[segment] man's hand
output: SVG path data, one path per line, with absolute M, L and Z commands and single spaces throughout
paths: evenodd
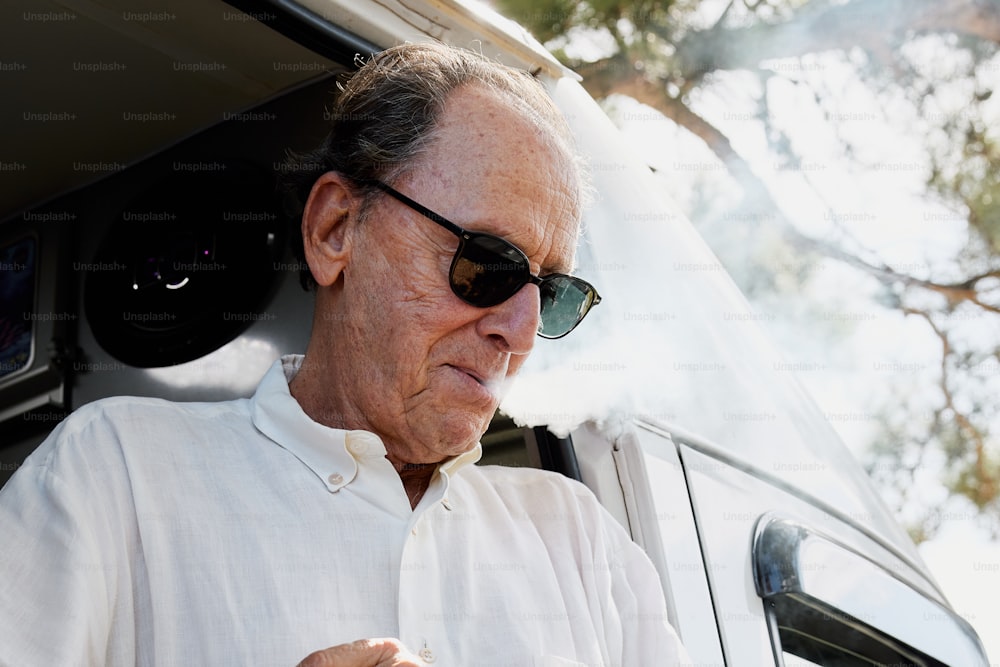
M 425 667 L 425 663 L 407 649 L 397 638 L 378 638 L 376 639 L 364 639 L 331 647 L 311 654 L 301 661 L 297 667 Z

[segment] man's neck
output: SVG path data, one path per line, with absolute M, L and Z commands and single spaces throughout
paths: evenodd
M 399 475 L 411 505 L 411 509 L 415 508 L 426 491 L 435 472 L 438 464 L 417 464 L 392 462 Z
M 323 392 L 317 391 L 318 383 L 313 369 L 304 362 L 302 367 L 289 384 L 289 391 L 310 418 L 328 427 L 348 430 L 357 428 L 377 432 L 366 424 L 361 424 L 359 419 L 351 420 L 346 411 L 331 410 L 328 395 Z M 392 463 L 400 477 L 412 508 L 415 508 L 426 491 L 439 463 L 412 463 L 401 461 L 394 457 L 391 445 L 383 436 L 383 441 L 389 451 L 386 458 Z

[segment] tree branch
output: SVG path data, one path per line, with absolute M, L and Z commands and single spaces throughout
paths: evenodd
M 986 0 L 855 0 L 844 4 L 832 6 L 813 2 L 805 5 L 789 21 L 769 24 L 761 23 L 739 28 L 716 27 L 687 34 L 677 45 L 676 60 L 679 70 L 685 79 L 696 78 L 714 70 L 757 69 L 762 60 L 795 57 L 831 50 L 845 51 L 858 46 L 870 52 L 878 53 L 887 49 L 887 37 L 916 33 L 954 33 L 1000 43 L 1000 4 Z
M 953 352 L 948 334 L 937 325 L 929 313 L 914 308 L 903 308 L 905 315 L 915 315 L 924 319 L 941 342 L 942 346 L 939 386 L 945 399 L 945 406 L 949 409 L 962 432 L 974 443 L 975 457 L 975 475 L 977 483 L 974 489 L 970 489 L 973 495 L 970 499 L 980 507 L 984 507 L 998 496 L 998 481 L 988 470 L 986 455 L 986 443 L 982 432 L 974 425 L 969 417 L 958 409 L 948 381 L 949 373 L 947 362 Z M 942 417 L 941 412 L 937 411 L 936 418 Z
M 787 241 L 800 250 L 812 251 L 862 270 L 887 285 L 898 283 L 911 287 L 917 287 L 940 293 L 953 305 L 967 301 L 987 311 L 1000 314 L 1000 307 L 982 302 L 976 290 L 977 283 L 985 278 L 1000 276 L 1000 270 L 991 271 L 954 284 L 940 283 L 901 273 L 884 264 L 873 264 L 833 244 L 804 235 L 783 214 L 764 183 L 755 173 L 748 162 L 735 150 L 725 134 L 678 99 L 669 95 L 665 83 L 650 80 L 634 69 L 623 73 L 625 58 L 619 55 L 582 66 L 577 70 L 583 77 L 583 85 L 594 98 L 602 99 L 614 94 L 626 95 L 661 112 L 665 116 L 701 139 L 723 163 L 730 174 L 743 188 L 746 200 L 774 215 Z

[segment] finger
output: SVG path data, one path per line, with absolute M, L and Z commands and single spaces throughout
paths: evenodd
M 358 640 L 314 652 L 301 661 L 297 667 L 423 667 L 423 663 L 418 658 L 408 651 L 398 639 L 390 638 L 375 638 Z

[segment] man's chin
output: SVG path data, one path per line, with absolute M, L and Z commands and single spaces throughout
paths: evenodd
M 439 429 L 434 441 L 438 443 L 436 450 L 449 458 L 460 455 L 474 448 L 479 442 L 489 425 L 495 410 L 488 411 L 490 412 L 447 416 L 442 414 L 438 425 Z

